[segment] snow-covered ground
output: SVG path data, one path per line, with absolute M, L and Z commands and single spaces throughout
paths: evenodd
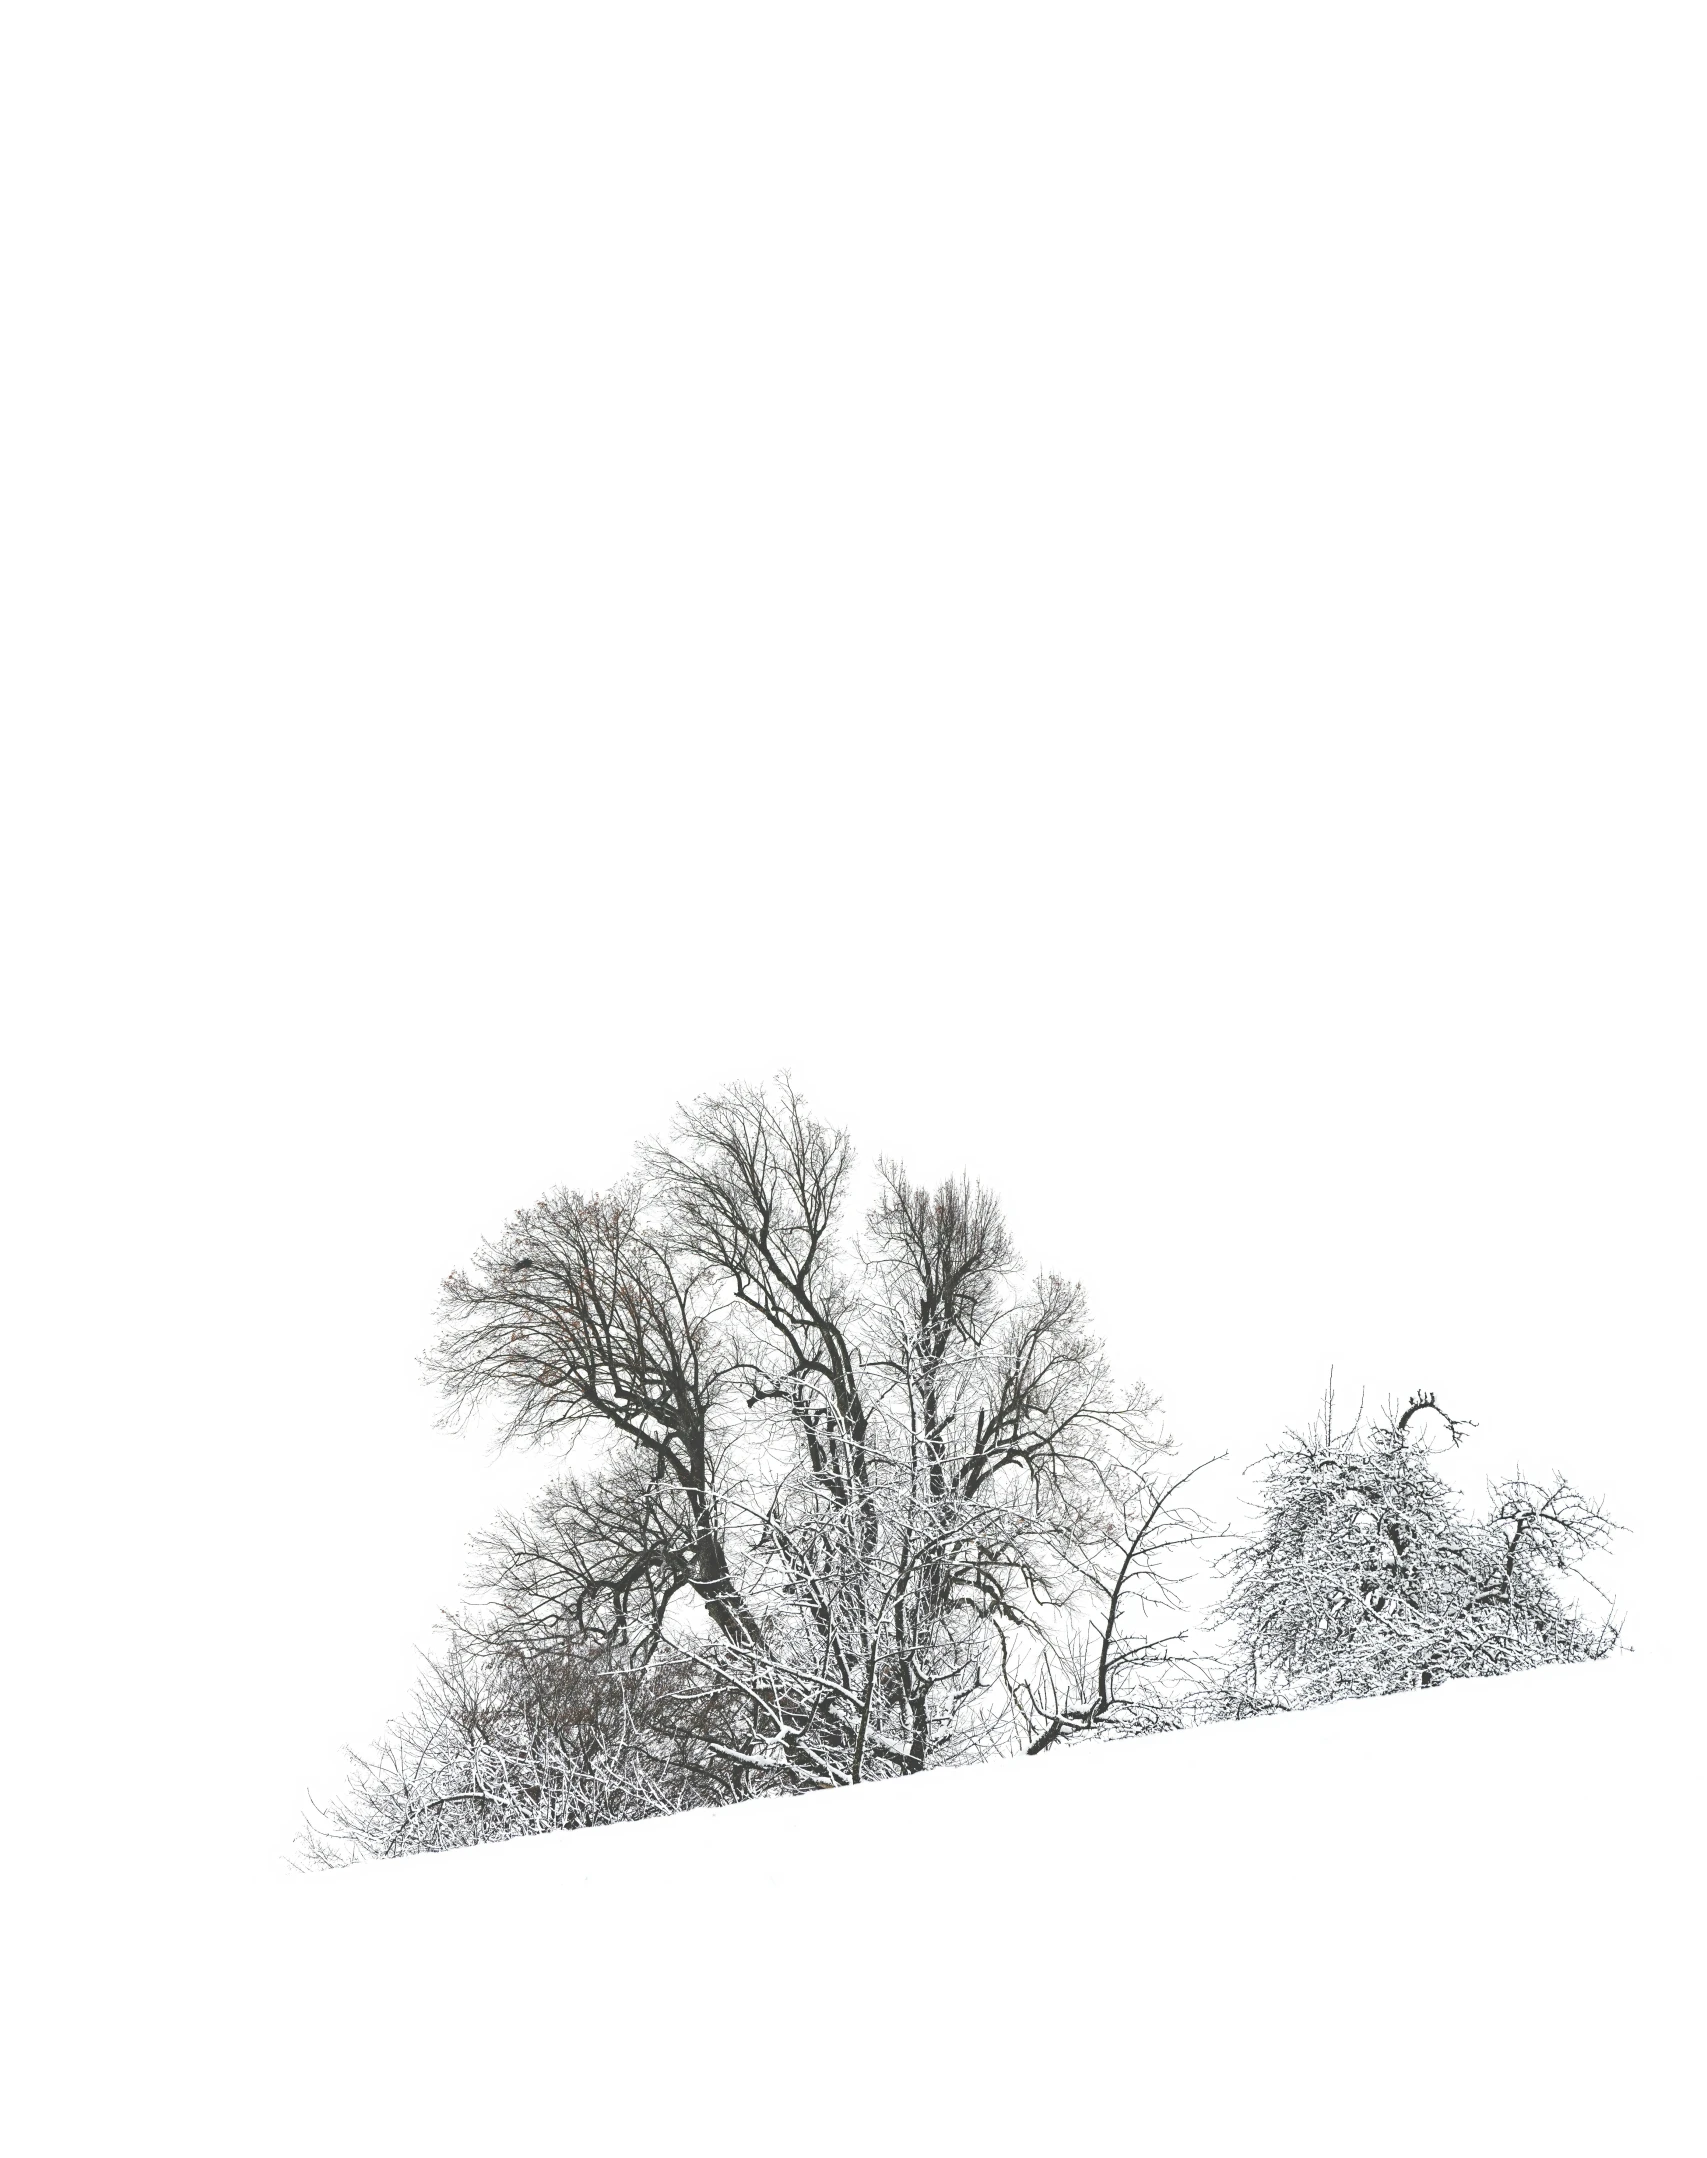
M 1256 1723 L 1102 1746 L 880 1786 L 302 1877 L 189 1922 L 169 1888 L 120 2015 L 81 2064 L 58 2064 L 65 2149 L 240 2153 L 1115 2149 L 1662 2153 L 1689 2146 L 1686 2065 L 1699 2044 L 1697 1867 L 1666 1680 L 1632 1656 Z

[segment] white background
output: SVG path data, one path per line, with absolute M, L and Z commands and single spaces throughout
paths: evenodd
M 1702 67 L 1687 8 L 463 8 L 13 8 L 0 52 L 4 344 L 7 1459 L 15 1836 L 52 1921 L 38 1964 L 76 1999 L 99 1935 L 143 1892 L 178 1903 L 278 1869 L 304 1802 L 400 1703 L 470 1532 L 542 1474 L 439 1432 L 417 1370 L 438 1279 L 548 1184 L 600 1185 L 684 1096 L 784 1067 L 863 1150 L 993 1183 L 1030 1258 L 1082 1277 L 1121 1367 L 1159 1389 L 1184 1452 L 1248 1462 L 1320 1398 L 1432 1389 L 1479 1424 L 1466 1472 L 1564 1468 L 1633 1530 L 1608 1570 L 1641 1654 L 1693 1653 L 1702 1417 L 1700 794 Z

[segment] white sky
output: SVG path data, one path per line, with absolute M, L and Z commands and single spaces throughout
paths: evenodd
M 3 33 L 7 681 L 9 1519 L 32 1839 L 214 1881 L 274 1868 L 314 1787 L 399 1704 L 470 1532 L 544 1473 L 438 1435 L 417 1369 L 438 1278 L 546 1185 L 603 1183 L 684 1095 L 784 1066 L 864 1150 L 993 1184 L 1030 1259 L 1082 1277 L 1121 1366 L 1160 1390 L 1185 1452 L 1251 1459 L 1320 1399 L 1430 1388 L 1480 1425 L 1474 1470 L 1565 1468 L 1637 1531 L 1611 1569 L 1643 1647 L 1692 1639 L 1702 1413 L 1700 910 L 1701 65 L 1687 10 L 1032 8 L 410 9 L 357 5 L 19 9 Z

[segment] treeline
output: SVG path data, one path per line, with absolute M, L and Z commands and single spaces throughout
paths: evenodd
M 553 1448 L 568 1460 L 530 1508 L 486 1532 L 469 1592 L 411 1705 L 303 1831 L 312 1864 L 437 1849 L 918 1772 L 936 1766 L 1608 1654 L 1619 1629 L 1571 1599 L 1613 1525 L 1564 1480 L 1498 1482 L 1471 1517 L 1435 1465 L 1464 1432 L 1429 1396 L 1336 1430 L 1331 1407 L 1262 1462 L 1256 1525 L 1243 1539 L 1213 1538 L 1145 1388 L 1116 1382 L 1073 1282 L 1023 1271 L 994 1197 L 964 1180 L 926 1189 L 879 1161 L 874 1204 L 850 1225 L 850 1145 L 785 1084 L 701 1099 L 610 1193 L 557 1192 L 521 1212 L 444 1289 L 430 1367 L 453 1421 L 494 1420 L 503 1444 Z M 1217 1544 L 1215 1604 L 1188 1627 L 1185 1590 Z

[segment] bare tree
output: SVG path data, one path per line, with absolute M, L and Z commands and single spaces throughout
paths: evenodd
M 681 1111 L 669 1141 L 642 1148 L 636 1174 L 605 1194 L 549 1193 L 446 1282 L 430 1367 L 454 1421 L 494 1418 L 500 1443 L 561 1451 L 568 1463 L 524 1515 L 503 1519 L 480 1542 L 478 1619 L 466 1621 L 452 1672 L 598 1670 L 629 1718 L 599 1752 L 606 1802 L 645 1812 L 758 1791 L 838 1785 L 1168 1720 L 1178 1637 L 1156 1623 L 1176 1608 L 1171 1556 L 1197 1533 L 1148 1392 L 1114 1383 L 1077 1285 L 1049 1272 L 1026 1279 L 995 1198 L 964 1178 L 927 1189 L 884 1162 L 862 1221 L 850 1227 L 852 1148 L 788 1085 L 732 1088 Z M 458 1813 L 458 1832 L 513 1833 L 524 1815 L 495 1804 Z
M 1488 1511 L 1471 1519 L 1434 1465 L 1473 1426 L 1442 1411 L 1432 1394 L 1417 1394 L 1399 1411 L 1336 1432 L 1331 1388 L 1319 1419 L 1264 1460 L 1258 1527 L 1229 1557 L 1230 1590 L 1219 1610 L 1232 1642 L 1213 1712 L 1242 1714 L 1441 1684 L 1448 1679 L 1602 1657 L 1616 1646 L 1619 1628 L 1610 1607 L 1595 1621 L 1565 1595 L 1572 1584 L 1599 1596 L 1582 1565 L 1615 1531 L 1601 1508 L 1558 1475 L 1542 1485 L 1520 1476 L 1490 1483 Z

